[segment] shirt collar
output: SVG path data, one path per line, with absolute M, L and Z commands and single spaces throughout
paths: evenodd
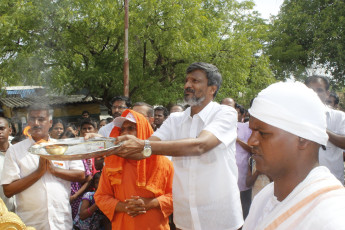
M 203 122 L 205 122 L 207 117 L 214 106 L 215 102 L 211 101 L 197 114 Z
M 197 114 L 204 123 L 209 113 L 212 109 L 215 103 L 216 102 L 210 101 L 199 113 L 195 114 L 196 116 Z M 188 107 L 184 112 L 183 118 L 182 120 L 183 122 L 187 120 L 187 119 L 191 117 L 191 107 Z
M 327 105 L 325 105 L 326 116 L 327 114 L 328 116 L 331 112 L 332 108 Z

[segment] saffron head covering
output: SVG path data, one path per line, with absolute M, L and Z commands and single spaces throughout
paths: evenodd
M 252 106 L 249 110 L 250 115 L 268 124 L 303 138 L 313 141 L 322 145 L 326 145 L 328 138 L 326 131 L 327 126 L 326 121 L 326 108 L 315 92 L 299 82 L 279 82 L 273 84 L 262 90 L 254 100 Z
M 154 155 L 149 156 L 151 157 L 138 161 L 137 162 L 137 173 L 136 186 L 144 188 L 154 193 L 156 197 L 163 195 L 168 182 L 166 178 L 167 173 L 170 169 L 167 164 L 170 164 L 169 160 L 164 156 Z M 144 140 L 148 139 L 153 133 L 153 129 L 145 117 L 139 113 L 129 109 L 127 109 L 121 114 L 122 120 L 121 125 L 116 126 L 116 122 L 113 129 L 110 134 L 111 137 L 116 137 L 120 135 L 120 128 L 125 120 L 128 120 L 136 123 L 137 129 L 137 138 Z M 105 164 L 103 172 L 108 174 L 109 180 L 112 185 L 117 185 L 122 183 L 123 167 L 126 160 L 123 158 L 113 155 L 105 158 Z

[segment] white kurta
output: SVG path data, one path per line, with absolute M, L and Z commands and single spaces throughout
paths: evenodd
M 38 181 L 28 188 L 20 193 L 16 194 L 16 212 L 26 225 L 34 227 L 38 230 L 45 230 L 49 229 L 54 230 L 67 230 L 72 229 L 72 221 L 71 208 L 69 202 L 70 192 L 70 186 L 71 182 L 58 178 L 47 172 Z M 32 139 L 27 139 L 10 147 L 6 154 L 3 172 L 2 171 L 1 182 L 3 184 L 9 184 L 14 181 L 26 177 L 38 168 L 39 161 L 39 157 L 28 152 L 29 147 L 35 143 Z M 52 161 L 55 166 L 66 169 L 85 170 L 82 161 L 78 160 L 79 161 Z
M 268 185 L 256 195 L 252 203 L 248 216 L 242 229 L 245 230 L 259 230 L 264 229 L 280 216 L 296 204 L 317 191 L 332 186 L 342 186 L 340 182 L 333 176 L 327 168 L 323 166 L 320 166 L 313 169 L 308 175 L 283 201 L 279 202 L 274 195 L 274 182 Z M 316 230 L 345 229 L 344 221 L 345 211 L 345 189 L 341 188 L 324 193 L 318 196 L 298 210 L 294 211 L 292 215 L 274 229 L 285 230 L 295 229 L 302 230 Z
M 326 151 L 320 148 L 319 153 L 319 159 L 320 165 L 328 167 L 331 172 L 340 181 L 344 184 L 344 172 L 343 153 L 343 149 L 339 148 L 334 145 L 329 141 L 327 142 Z M 326 113 L 327 129 L 335 133 L 340 135 L 345 136 L 345 113 L 341 111 L 332 109 L 327 106 Z
M 211 102 L 201 111 L 192 117 L 190 115 L 191 109 L 189 108 L 183 112 L 177 112 L 170 115 L 168 119 L 164 121 L 162 125 L 153 135 L 164 141 L 188 138 L 195 138 L 204 130 L 209 131 L 219 139 L 221 143 L 211 150 L 199 156 L 173 157 L 174 170 L 173 191 L 174 217 L 174 222 L 178 228 L 186 230 L 192 229 L 201 230 L 201 229 L 214 230 L 238 229 L 243 223 L 242 212 L 239 191 L 237 184 L 237 177 L 238 171 L 235 159 L 235 145 L 237 134 L 237 111 L 231 107 L 217 104 L 219 103 Z

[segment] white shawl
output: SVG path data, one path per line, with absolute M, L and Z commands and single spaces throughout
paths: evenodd
M 281 230 L 290 229 L 345 229 L 345 224 L 344 220 L 345 212 L 345 190 L 341 184 L 329 171 L 326 167 L 320 166 L 313 169 L 308 175 L 283 201 L 279 202 L 274 195 L 274 183 L 267 185 L 254 199 L 248 216 L 242 230 L 267 229 L 277 229 Z

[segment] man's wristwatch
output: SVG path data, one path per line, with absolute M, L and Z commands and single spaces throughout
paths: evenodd
M 143 156 L 146 157 L 150 157 L 152 153 L 151 145 L 150 144 L 149 140 L 145 140 L 144 142 L 145 144 L 144 148 L 142 152 Z

